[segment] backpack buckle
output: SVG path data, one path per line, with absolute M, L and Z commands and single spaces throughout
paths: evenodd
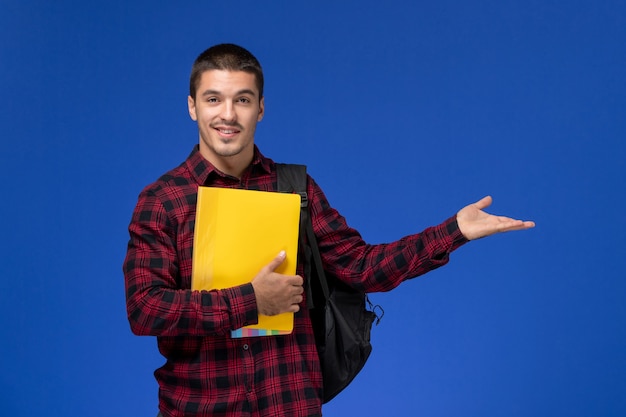
M 298 192 L 298 193 L 301 197 L 301 208 L 305 208 L 308 207 L 308 197 L 306 192 Z

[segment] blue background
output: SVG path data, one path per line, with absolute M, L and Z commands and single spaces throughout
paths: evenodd
M 1 0 L 0 5 L 0 70 L 1 200 L 0 320 L 3 336 L 0 345 L 0 414 L 8 416 L 155 416 L 158 390 L 151 372 L 162 364 L 154 338 L 132 336 L 127 323 L 121 265 L 125 254 L 128 223 L 140 189 L 185 158 L 197 140 L 197 130 L 186 109 L 189 70 L 196 55 L 215 42 L 238 42 L 260 58 L 266 75 L 266 116 L 257 129 L 256 142 L 264 153 L 277 161 L 306 163 L 334 206 L 372 243 L 391 241 L 439 222 L 487 194 L 495 196 L 491 212 L 537 221 L 535 230 L 496 236 L 468 244 L 453 254 L 451 264 L 388 293 L 372 296 L 386 310 L 383 322 L 373 330 L 374 351 L 365 369 L 342 395 L 325 407 L 325 416 L 626 416 L 626 263 L 624 254 L 626 169 L 626 4 L 622 1 L 493 0 L 488 1 L 200 2 L 119 1 L 95 2 Z

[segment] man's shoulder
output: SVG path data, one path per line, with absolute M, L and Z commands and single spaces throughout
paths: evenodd
M 157 196 L 166 196 L 176 194 L 181 191 L 188 188 L 196 189 L 195 182 L 192 178 L 187 167 L 186 160 L 178 166 L 164 173 L 155 181 L 149 184 L 143 189 L 142 194 L 145 194 Z

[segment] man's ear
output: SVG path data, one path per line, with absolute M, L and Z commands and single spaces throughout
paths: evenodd
M 195 104 L 195 100 L 190 96 L 188 96 L 188 108 L 189 114 L 192 120 L 197 121 L 197 117 Z
M 264 97 L 263 97 L 260 99 L 259 112 L 257 119 L 258 122 L 261 121 L 264 115 Z

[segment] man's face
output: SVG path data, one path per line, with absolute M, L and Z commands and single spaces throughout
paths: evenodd
M 200 151 L 204 158 L 226 173 L 231 173 L 233 166 L 237 170 L 243 170 L 252 160 L 254 149 L 254 135 L 257 122 L 262 119 L 264 111 L 264 98 L 259 99 L 259 92 L 256 86 L 255 75 L 241 71 L 209 70 L 202 74 L 196 93 L 196 98 L 188 97 L 188 107 L 191 118 L 198 123 Z

